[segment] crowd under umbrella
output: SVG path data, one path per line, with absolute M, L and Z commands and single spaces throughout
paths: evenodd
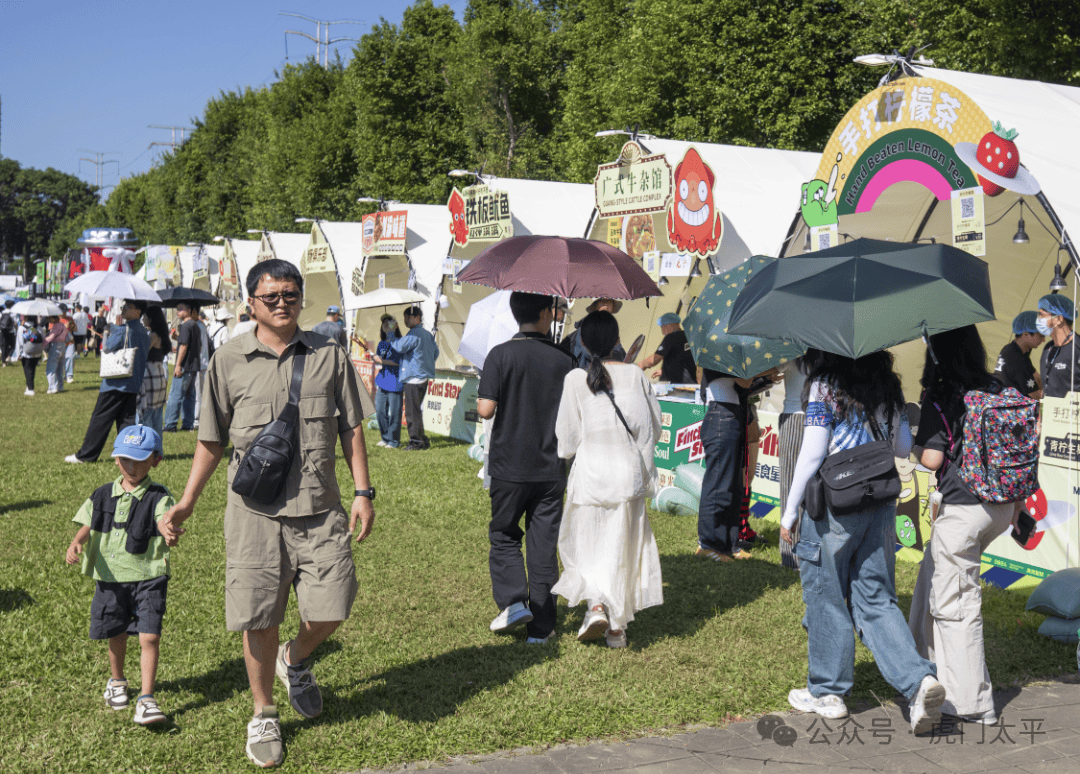
M 66 284 L 64 290 L 73 294 L 84 294 L 91 297 L 102 298 L 117 298 L 160 302 L 161 298 L 149 283 L 134 275 L 116 271 L 89 271 L 77 277 Z
M 739 378 L 750 378 L 795 359 L 804 353 L 806 348 L 790 340 L 764 338 L 756 336 L 732 334 L 728 332 L 730 316 L 734 301 L 750 279 L 778 260 L 764 256 L 753 256 L 738 266 L 719 275 L 712 275 L 683 320 L 683 327 L 695 361 L 700 367 L 727 373 Z
M 826 250 L 777 260 L 751 277 L 732 305 L 728 333 L 794 341 L 800 345 L 855 359 L 915 339 L 995 319 L 987 263 L 950 245 L 891 242 L 861 238 Z

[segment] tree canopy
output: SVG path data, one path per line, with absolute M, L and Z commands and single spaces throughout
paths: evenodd
M 384 19 L 359 41 L 347 65 L 339 60 L 324 69 L 313 60 L 285 67 L 268 87 L 223 93 L 210 100 L 187 141 L 144 174 L 123 179 L 102 208 L 93 206 L 92 191 L 63 185 L 53 170 L 35 174 L 34 185 L 53 193 L 22 206 L 19 223 L 31 223 L 33 236 L 12 226 L 10 162 L 0 161 L 0 251 L 16 243 L 33 254 L 70 245 L 49 242 L 58 235 L 78 235 L 60 224 L 129 226 L 148 242 L 180 244 L 255 229 L 298 230 L 294 218 L 354 219 L 372 207 L 356 203 L 361 196 L 425 203 L 445 202 L 452 184 L 446 172 L 459 167 L 527 178 L 588 182 L 616 150 L 613 142 L 593 138 L 596 131 L 640 124 L 642 131 L 674 139 L 818 151 L 849 106 L 873 87 L 881 74 L 851 63 L 856 55 L 933 44 L 925 53 L 945 68 L 1080 85 L 1080 1 L 1071 0 L 976 0 L 958 5 L 950 0 L 701 0 L 692 4 L 661 0 L 470 0 L 459 23 L 449 6 L 416 0 L 396 22 Z

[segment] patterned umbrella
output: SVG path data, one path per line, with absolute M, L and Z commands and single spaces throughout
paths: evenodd
M 684 319 L 683 325 L 695 362 L 701 367 L 724 372 L 740 378 L 750 378 L 802 355 L 806 349 L 789 341 L 728 334 L 727 328 L 732 306 L 735 299 L 751 277 L 777 260 L 764 256 L 754 256 L 735 268 L 710 278 Z

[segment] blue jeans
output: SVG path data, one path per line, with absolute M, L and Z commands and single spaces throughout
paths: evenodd
M 855 631 L 872 653 L 882 675 L 899 692 L 911 700 L 925 675 L 936 675 L 936 666 L 919 655 L 905 617 L 898 606 L 892 572 L 895 549 L 895 502 L 888 502 L 872 510 L 836 518 L 831 513 L 822 521 L 802 519 L 801 538 L 795 547 L 806 608 L 803 624 L 808 634 L 808 689 L 813 696 L 844 695 L 852 689 L 854 679 Z
M 145 411 L 136 411 L 136 423 L 150 427 L 154 429 L 160 434 L 163 429 L 163 406 L 156 407 L 158 408 Z
M 165 408 L 165 414 L 163 422 L 164 429 L 173 430 L 177 429 L 182 407 L 183 411 L 183 422 L 180 429 L 189 430 L 193 428 L 195 413 L 195 388 L 197 373 L 193 372 L 184 372 L 180 378 L 173 377 Z
M 706 468 L 703 479 L 698 522 L 698 542 L 701 547 L 727 554 L 734 553 L 739 535 L 743 489 L 742 467 L 745 450 L 746 415 L 740 404 L 711 402 L 702 423 L 700 435 L 705 451 Z
M 66 376 L 68 380 L 73 380 L 74 373 L 73 369 L 73 365 L 75 357 L 75 348 L 74 343 L 68 343 L 65 351 L 66 363 Z
M 375 402 L 377 418 L 382 441 L 392 448 L 397 448 L 400 444 L 402 410 L 403 400 L 401 392 L 391 392 L 378 388 Z
M 66 345 L 62 343 L 54 343 L 49 346 L 47 353 L 46 373 L 48 386 L 48 390 L 52 392 L 62 391 L 64 387 L 65 351 Z

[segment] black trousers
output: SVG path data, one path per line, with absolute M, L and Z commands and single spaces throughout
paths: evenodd
M 489 565 L 494 599 L 500 610 L 518 602 L 527 603 L 533 616 L 527 631 L 529 637 L 544 638 L 553 632 L 556 622 L 556 601 L 550 590 L 558 579 L 557 544 L 562 515 L 566 480 L 537 482 L 514 482 L 492 479 L 490 489 L 492 517 L 489 527 L 490 550 Z M 521 543 L 524 535 L 526 543 L 526 557 L 522 556 Z M 519 527 L 522 515 L 526 518 L 524 531 Z
M 6 364 L 14 351 L 16 342 L 16 336 L 15 331 L 0 332 L 0 360 Z
M 423 417 L 423 405 L 427 392 L 429 381 L 418 384 L 403 384 L 403 401 L 409 437 L 411 445 L 429 446 L 429 442 L 424 430 Z
M 33 391 L 35 379 L 36 369 L 41 357 L 30 357 L 32 358 L 23 357 L 21 360 L 27 389 Z
M 75 455 L 79 460 L 85 462 L 96 462 L 105 444 L 114 422 L 118 433 L 124 428 L 135 424 L 135 420 L 138 397 L 137 393 L 110 390 L 99 392 L 82 447 Z

